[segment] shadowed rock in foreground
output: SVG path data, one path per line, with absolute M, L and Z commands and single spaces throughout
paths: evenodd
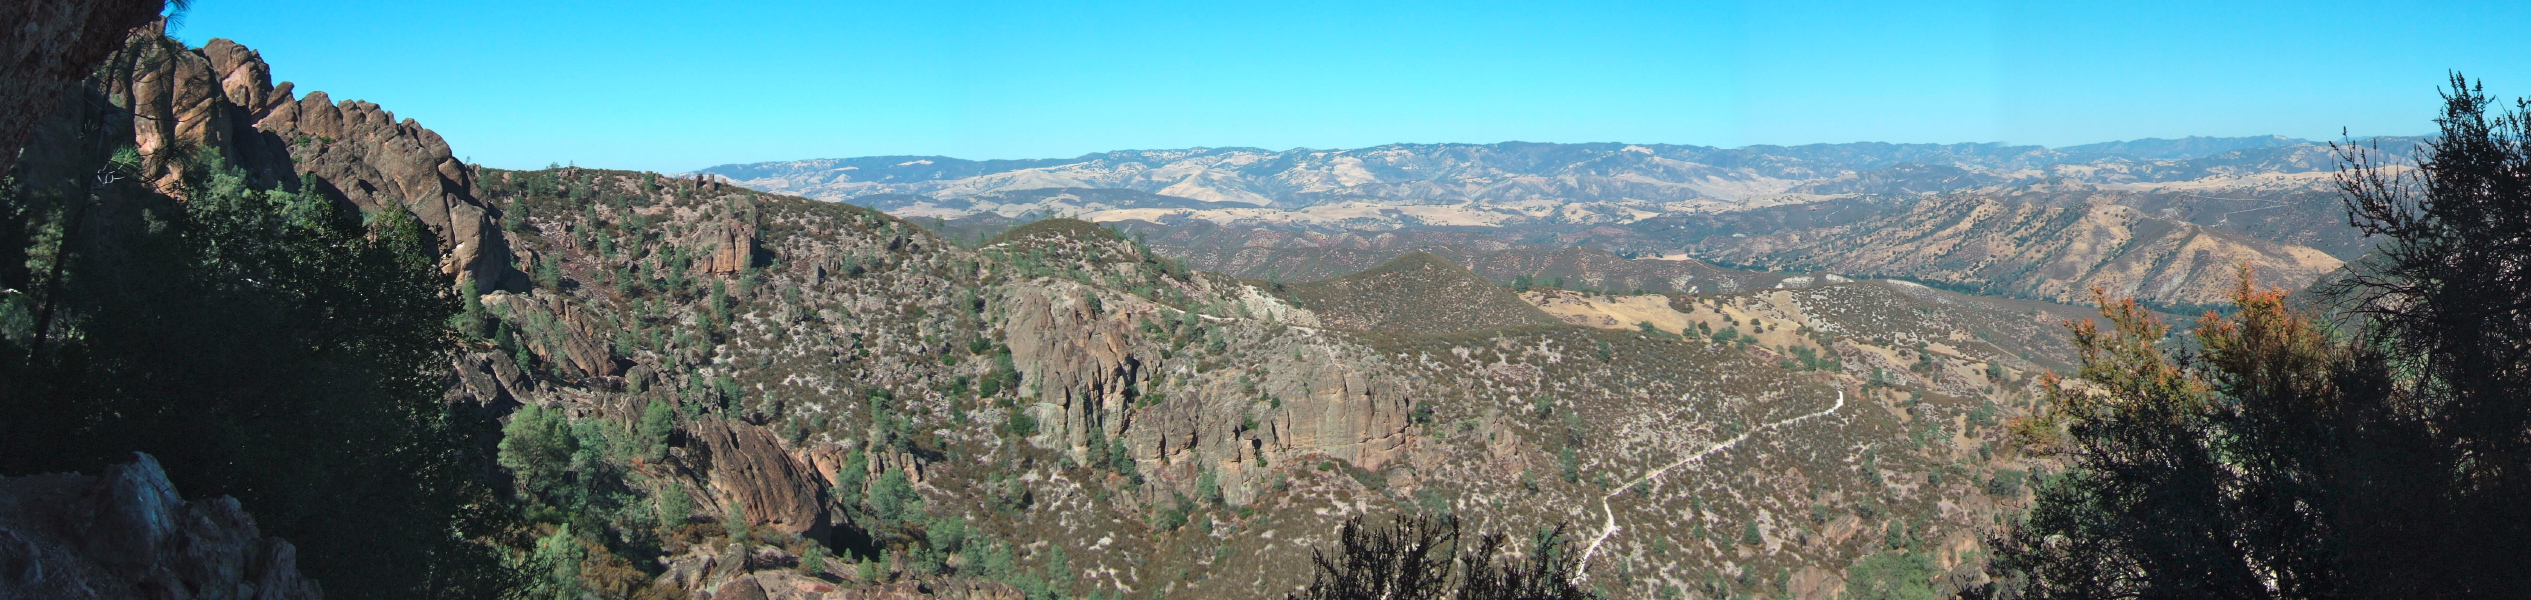
M 48 474 L 0 479 L 0 598 L 171 598 L 316 599 L 322 596 L 318 585 L 297 573 L 295 548 L 286 541 L 261 535 L 252 517 L 232 498 L 225 496 L 192 502 L 182 500 L 154 457 L 136 452 L 134 462 L 110 466 L 100 475 Z

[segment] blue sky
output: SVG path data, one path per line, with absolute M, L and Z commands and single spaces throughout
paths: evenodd
M 2459 69 L 2507 97 L 2531 91 L 2531 3 L 1923 2 L 1449 2 L 1095 3 L 911 2 L 578 3 L 574 2 L 295 3 L 252 0 L 198 0 L 175 35 L 194 44 L 224 36 L 260 50 L 280 79 L 342 99 L 366 99 L 442 133 L 462 157 L 496 167 L 584 166 L 679 171 L 732 162 L 895 154 L 993 158 L 1065 157 L 1114 149 L 1213 146 L 1348 148 L 1396 142 L 1613 141 L 1727 146 L 1859 141 L 2072 144 L 2147 137 L 2280 134 L 2314 139 L 2427 132 L 2446 69 Z

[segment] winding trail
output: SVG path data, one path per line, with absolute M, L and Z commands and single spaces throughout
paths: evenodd
M 1601 502 L 1605 520 L 1603 530 L 1586 548 L 1579 560 L 1577 567 L 1582 579 L 1587 580 L 1590 560 L 1600 546 L 1621 529 L 1609 504 L 1609 499 L 1636 486 L 1645 484 L 1677 468 L 1730 448 L 1758 433 L 1770 431 L 1811 419 L 1832 414 L 1842 409 L 1845 403 L 1845 395 L 1840 387 L 1836 403 L 1827 409 L 1767 424 L 1742 433 L 1737 436 L 1653 470 L 1612 490 L 1602 497 Z

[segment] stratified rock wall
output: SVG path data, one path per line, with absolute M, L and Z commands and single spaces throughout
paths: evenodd
M 230 496 L 186 503 L 152 456 L 137 453 L 135 462 L 110 466 L 101 475 L 53 474 L 0 479 L 0 598 L 205 598 L 314 600 L 323 596 L 316 583 L 302 578 L 295 567 L 295 548 L 286 541 L 261 535 L 252 517 Z

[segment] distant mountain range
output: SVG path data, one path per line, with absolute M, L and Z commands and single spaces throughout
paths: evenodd
M 1687 145 L 1600 143 L 1399 144 L 1348 150 L 1217 148 L 1115 151 L 1065 159 L 971 161 L 946 157 L 891 156 L 724 165 L 700 170 L 754 189 L 873 206 L 902 216 L 958 218 L 992 212 L 1007 217 L 1031 212 L 1076 215 L 1100 221 L 1188 218 L 1224 223 L 1257 222 L 1345 229 L 1392 227 L 1629 222 L 1667 213 L 1729 211 L 1851 195 L 1932 193 L 2054 183 L 2122 190 L 2299 190 L 2325 185 L 2337 160 L 2327 144 L 2279 136 L 2134 140 L 2058 148 L 1999 144 L 1910 144 L 1862 143 L 1720 148 Z M 2382 138 L 2384 150 L 2403 158 L 2411 138 Z M 1143 194 L 1048 192 L 1044 190 L 1127 190 Z
M 2093 285 L 2173 308 L 2221 302 L 2235 266 L 2250 265 L 2267 284 L 2299 288 L 2365 251 L 2371 242 L 2346 225 L 2332 179 L 2340 157 L 2329 144 L 2279 136 L 2131 140 L 2057 148 L 1995 144 L 1829 144 L 1732 148 L 1604 143 L 1399 144 L 1351 150 L 1212 148 L 1108 152 L 1067 159 L 972 161 L 941 157 L 868 157 L 717 166 L 703 171 L 759 190 L 853 203 L 924 221 L 961 238 L 1047 216 L 1072 216 L 1149 233 L 1159 250 L 1209 270 L 1293 282 L 1352 273 L 1408 252 L 1434 252 L 1500 282 L 1522 276 L 1599 289 L 1712 292 L 1768 283 L 1686 258 L 1779 271 L 1905 277 L 1959 289 L 2060 302 L 2085 303 Z M 2409 160 L 2419 138 L 2368 139 L 2393 160 Z M 1630 261 L 1619 257 L 1671 257 L 1670 261 Z

